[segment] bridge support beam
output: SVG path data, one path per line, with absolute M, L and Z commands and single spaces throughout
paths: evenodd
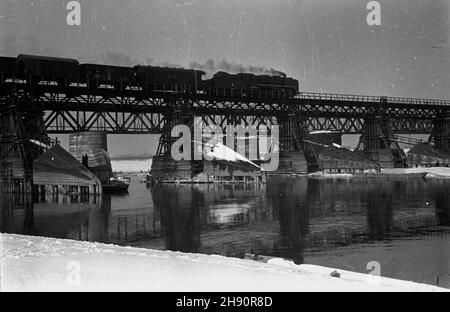
M 152 166 L 152 181 L 156 183 L 161 182 L 167 183 L 184 182 L 213 183 L 265 183 L 265 176 L 257 167 L 241 161 L 233 156 L 219 151 L 214 159 L 209 159 L 203 153 L 205 148 L 215 150 L 216 148 L 211 141 L 224 144 L 235 152 L 258 164 L 259 159 L 253 159 L 260 154 L 259 145 L 258 130 L 256 124 L 259 120 L 245 120 L 238 114 L 231 113 L 224 118 L 220 119 L 215 116 L 208 116 L 201 118 L 194 115 L 192 107 L 189 102 L 175 101 L 172 106 L 172 111 L 164 115 L 164 130 L 159 143 L 157 154 L 153 159 Z M 174 126 L 184 126 L 184 129 L 180 128 L 183 133 L 176 137 L 172 137 Z M 173 151 L 181 157 L 184 153 L 185 159 L 175 161 Z M 190 155 L 185 150 L 187 142 L 190 142 Z M 190 129 L 190 139 L 185 138 L 187 129 Z
M 394 138 L 393 128 L 389 119 L 385 116 L 377 116 L 373 117 L 368 117 L 365 121 L 362 132 L 358 149 L 362 146 L 367 157 L 371 160 L 379 164 L 381 168 L 402 168 L 406 167 L 407 159 L 406 155 Z
M 432 133 L 432 137 L 429 139 L 434 141 L 434 144 L 437 149 L 447 152 L 450 152 L 450 117 L 446 117 L 444 113 L 443 117 L 436 118 L 434 121 L 434 128 Z
M 190 160 L 185 160 L 175 161 L 172 156 L 172 145 L 180 138 L 173 138 L 172 133 L 173 127 L 181 125 L 188 126 L 193 134 L 194 122 L 194 114 L 187 103 L 180 103 L 174 102 L 172 106 L 174 108 L 171 112 L 164 115 L 165 124 L 164 129 L 159 142 L 157 154 L 153 159 L 151 171 L 152 171 L 152 177 L 155 182 L 174 182 L 182 180 L 188 180 L 192 179 L 203 171 L 204 161 L 195 160 L 193 156 L 195 144 L 193 141 L 191 144 L 191 156 Z
M 276 118 L 280 129 L 280 163 L 279 168 L 276 172 L 276 174 L 290 174 L 295 173 L 300 174 L 304 174 L 308 172 L 308 163 L 305 154 L 305 140 L 308 135 L 307 124 L 307 120 L 295 114 L 288 114 Z
M 26 130 L 24 124 L 24 119 L 20 114 L 19 109 L 21 102 L 26 100 L 25 95 L 14 93 L 2 98 L 0 105 L 3 109 L 0 113 L 0 182 L 3 186 L 2 189 L 7 192 L 16 193 L 31 193 L 33 182 L 33 161 L 39 149 L 32 145 L 29 140 L 29 135 Z

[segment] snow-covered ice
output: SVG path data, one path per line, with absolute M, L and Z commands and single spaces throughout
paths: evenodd
M 48 238 L 1 234 L 1 291 L 177 291 L 186 292 L 211 291 L 215 292 L 238 291 L 272 292 L 291 291 L 447 291 L 433 286 L 385 278 L 378 279 L 368 275 L 329 268 L 309 265 L 296 265 L 283 259 L 272 259 L 267 264 L 254 261 L 205 255 L 143 249 L 77 241 L 63 240 Z M 333 271 L 339 271 L 340 278 L 330 276 Z
M 111 163 L 113 171 L 118 172 L 122 172 L 126 173 L 133 172 L 148 172 L 151 170 L 152 162 L 152 158 L 147 158 L 149 159 L 144 159 L 122 160 L 111 160 Z
M 426 178 L 450 178 L 450 168 L 444 167 L 421 167 L 417 168 L 408 168 L 402 169 L 404 168 L 388 169 L 382 169 L 381 172 L 385 174 L 396 175 L 414 174 L 421 173 L 427 173 Z

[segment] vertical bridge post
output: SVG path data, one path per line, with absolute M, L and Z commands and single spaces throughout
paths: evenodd
M 365 118 L 358 149 L 362 146 L 365 153 L 369 159 L 379 164 L 380 168 L 404 168 L 407 164 L 407 158 L 405 153 L 398 143 L 395 137 L 392 121 L 386 113 L 387 98 L 382 97 L 378 106 L 374 108 L 370 115 Z
M 168 106 L 171 108 L 164 116 L 165 123 L 163 132 L 160 139 L 156 157 L 153 158 L 152 167 L 152 175 L 154 180 L 157 181 L 173 182 L 179 180 L 188 180 L 192 178 L 203 170 L 202 163 L 201 161 L 195 161 L 193 157 L 195 143 L 191 142 L 191 159 L 187 160 L 175 161 L 172 157 L 171 153 L 173 144 L 180 138 L 172 138 L 171 132 L 175 126 L 182 125 L 188 126 L 191 131 L 191 141 L 193 140 L 194 120 L 194 116 L 189 102 L 174 98 L 169 100 L 170 105 Z
M 308 166 L 305 154 L 305 140 L 308 136 L 307 123 L 306 119 L 301 117 L 296 114 L 288 114 L 290 113 L 277 117 L 277 121 L 280 129 L 280 165 L 277 173 L 291 173 L 304 174 L 308 172 Z
M 434 144 L 437 149 L 447 152 L 450 152 L 450 117 L 446 111 L 444 111 L 437 114 L 437 116 L 434 120 L 434 127 L 430 141 L 434 139 Z
M 18 91 L 13 88 L 7 95 L 1 98 L 0 109 L 0 181 L 8 185 L 7 191 L 12 192 L 31 193 L 33 185 L 33 161 L 43 153 L 43 149 L 31 143 L 30 139 L 37 139 L 36 131 L 40 128 L 39 122 L 42 120 L 40 113 L 24 113 L 24 106 L 33 106 L 33 101 L 31 96 L 26 92 Z

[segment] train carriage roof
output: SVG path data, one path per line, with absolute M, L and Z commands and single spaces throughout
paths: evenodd
M 3 66 L 14 65 L 16 62 L 16 58 L 12 57 L 4 57 L 0 56 L 0 65 Z
M 0 72 L 4 73 L 13 74 L 14 74 L 16 65 L 16 58 L 10 57 L 0 57 Z
M 148 65 L 136 65 L 134 68 L 138 70 L 151 70 L 163 72 L 164 71 L 180 72 L 201 73 L 202 75 L 206 75 L 206 73 L 202 71 L 198 70 L 181 68 L 171 67 L 154 66 Z
M 16 57 L 12 57 L 0 56 L 0 60 L 3 61 L 12 61 L 16 60 Z
M 59 62 L 71 63 L 75 64 L 79 64 L 78 60 L 74 59 L 66 58 L 60 58 L 43 56 L 31 55 L 24 54 L 20 54 L 17 58 L 19 61 L 36 60 L 42 61 Z
M 80 67 L 95 67 L 105 69 L 107 68 L 124 70 L 128 70 L 132 71 L 133 69 L 133 67 L 121 66 L 112 65 L 98 64 L 86 63 L 82 63 L 84 64 L 80 64 Z

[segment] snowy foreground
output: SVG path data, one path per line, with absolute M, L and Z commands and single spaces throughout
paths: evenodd
M 334 277 L 330 275 L 335 269 L 309 265 L 297 265 L 281 259 L 272 259 L 267 264 L 254 261 L 212 256 L 159 251 L 75 241 L 2 234 L 0 238 L 1 246 L 1 291 L 178 291 L 182 292 L 191 291 L 213 292 L 238 291 L 268 291 L 272 292 L 291 291 L 446 291 L 436 287 L 385 278 L 378 278 L 362 274 L 337 270 L 341 277 Z

